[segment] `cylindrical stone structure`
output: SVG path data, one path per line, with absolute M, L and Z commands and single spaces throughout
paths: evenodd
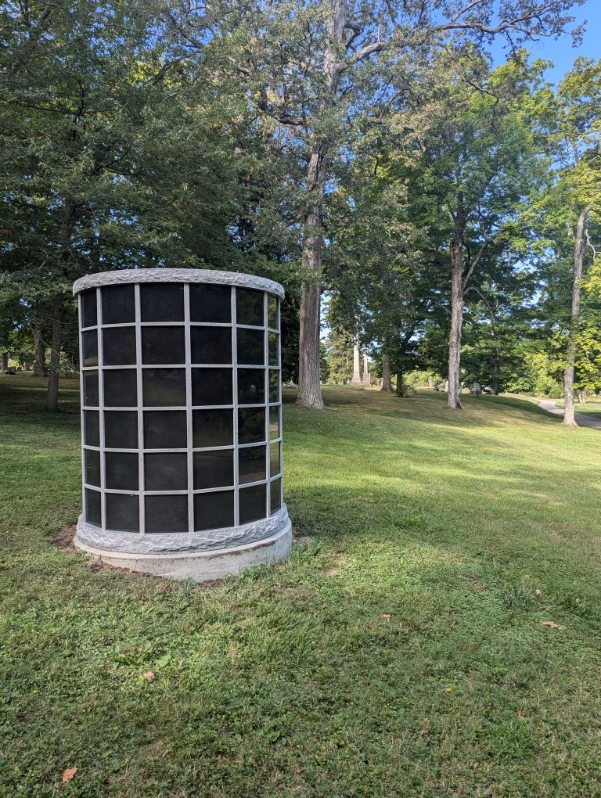
M 282 441 L 280 323 L 279 304 L 284 295 L 283 287 L 271 280 L 244 274 L 211 270 L 159 268 L 115 271 L 89 275 L 75 282 L 73 290 L 79 299 L 81 377 L 83 513 L 78 520 L 75 545 L 111 564 L 177 579 L 213 580 L 249 566 L 277 562 L 289 554 L 292 540 L 291 525 L 282 497 Z

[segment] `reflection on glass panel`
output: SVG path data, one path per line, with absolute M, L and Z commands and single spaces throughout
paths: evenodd
M 199 531 L 209 529 L 215 529 L 234 526 L 234 491 L 220 491 L 194 495 L 194 530 Z
M 135 532 L 139 532 L 139 500 L 137 495 L 118 494 L 106 493 L 106 528 L 113 530 Z
M 88 523 L 97 525 L 101 525 L 101 494 L 96 491 L 85 489 L 85 518 Z
M 249 408 L 238 410 L 238 442 L 243 444 L 264 441 L 265 439 L 265 412 L 264 408 Z
M 97 323 L 97 312 L 96 289 L 84 292 L 81 294 L 82 322 L 82 326 L 85 327 L 95 326 Z
M 100 454 L 98 451 L 90 450 L 84 450 L 85 466 L 85 482 L 90 485 L 100 486 Z
M 269 366 L 278 366 L 279 364 L 278 358 L 279 350 L 279 337 L 277 333 L 272 333 L 268 333 L 269 361 Z
M 278 329 L 278 299 L 272 295 L 268 295 L 268 326 L 275 329 Z
M 193 446 L 197 448 L 215 446 L 225 446 L 233 444 L 233 414 L 232 410 L 193 410 Z
M 232 354 L 231 339 L 232 335 L 231 328 L 219 327 L 214 328 L 208 327 L 191 327 L 191 351 L 192 363 L 198 364 L 231 363 L 232 359 Z
M 190 309 L 191 321 L 200 322 L 210 322 L 229 323 L 231 319 L 231 287 L 227 286 L 192 284 L 190 288 Z
M 262 369 L 238 369 L 237 377 L 238 379 L 238 400 L 240 404 L 260 404 L 264 402 L 265 398 L 265 371 Z
M 280 437 L 279 407 L 270 407 L 269 412 L 269 429 L 270 439 L 276 439 Z
M 265 463 L 266 451 L 266 446 L 252 447 L 239 449 L 238 453 L 239 459 L 239 480 L 240 484 L 253 482 L 265 479 L 266 461 Z
M 83 376 L 84 396 L 84 404 L 87 406 L 98 406 L 99 402 L 99 395 L 98 372 L 85 372 Z
M 134 285 L 117 285 L 115 286 L 107 286 L 102 288 L 102 321 L 103 325 L 110 324 L 135 322 L 135 315 Z
M 264 365 L 265 360 L 264 341 L 264 332 L 261 330 L 254 330 L 242 328 L 237 328 L 237 364 Z
M 145 455 L 145 490 L 182 490 L 187 489 L 187 453 L 154 453 Z
M 193 405 L 220 405 L 232 403 L 232 368 L 226 368 L 220 369 L 214 368 L 206 368 L 202 369 L 192 369 L 192 397 Z
M 183 304 L 184 288 L 183 284 L 158 283 L 141 285 L 141 313 L 142 321 L 184 321 L 184 309 Z
M 181 368 L 175 369 L 156 369 L 151 368 L 143 370 L 143 383 L 144 405 L 148 407 L 159 406 L 186 406 L 185 370 Z
M 269 403 L 275 403 L 280 401 L 280 374 L 279 370 L 269 369 Z
M 188 532 L 188 498 L 184 495 L 167 496 L 146 496 L 145 502 L 146 533 L 153 533 Z
M 105 452 L 105 484 L 107 488 L 125 490 L 138 490 L 138 457 L 136 453 L 118 452 Z
M 186 448 L 187 442 L 186 411 L 150 411 L 144 413 L 144 448 L 151 449 Z
M 136 449 L 138 445 L 137 411 L 104 411 L 105 445 L 107 448 L 130 449 Z
M 270 444 L 270 476 L 275 476 L 281 472 L 281 450 L 280 443 Z
M 270 509 L 272 514 L 278 511 L 281 507 L 281 478 L 274 480 L 270 483 Z
M 184 326 L 174 327 L 161 326 L 163 327 L 142 327 L 142 363 L 147 364 L 183 364 L 185 361 Z
M 119 407 L 132 407 L 137 405 L 137 378 L 135 369 L 103 370 L 104 390 L 104 402 L 105 406 Z
M 90 330 L 82 334 L 83 355 L 82 355 L 84 367 L 98 366 L 98 341 L 97 330 Z
M 99 431 L 99 411 L 84 411 L 84 443 L 91 446 L 100 446 Z
M 117 328 L 107 328 L 103 329 L 103 363 L 106 365 L 136 365 L 136 350 L 135 327 L 119 327 Z
M 266 485 L 262 484 L 248 488 L 241 488 L 239 491 L 239 516 L 240 524 L 248 523 L 252 521 L 264 518 L 266 515 Z
M 194 489 L 203 489 L 207 488 L 232 486 L 234 482 L 234 473 L 233 450 L 218 450 L 216 451 L 194 452 Z
M 245 288 L 236 288 L 237 302 L 237 323 L 260 326 L 264 326 L 264 296 L 263 292 Z

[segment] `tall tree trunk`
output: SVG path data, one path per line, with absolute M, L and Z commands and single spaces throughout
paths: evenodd
M 463 273 L 464 264 L 463 255 L 463 231 L 460 221 L 456 226 L 455 234 L 450 248 L 451 260 L 451 326 L 449 340 L 448 375 L 448 406 L 453 409 L 462 409 L 460 398 L 460 361 L 464 298 Z
M 52 311 L 51 330 L 51 345 L 49 369 L 48 375 L 47 408 L 50 412 L 58 410 L 58 397 L 59 377 L 60 357 L 62 344 L 63 326 L 65 311 L 65 301 L 64 296 L 60 295 L 54 298 Z
M 390 356 L 386 354 L 382 354 L 382 384 L 381 389 L 383 392 L 392 393 L 391 370 Z
M 581 283 L 583 268 L 584 242 L 584 229 L 590 208 L 586 207 L 581 211 L 576 228 L 573 255 L 573 276 L 571 314 L 566 361 L 566 368 L 564 372 L 564 399 L 565 409 L 563 423 L 572 427 L 576 426 L 574 403 L 574 378 L 576 354 L 577 350 L 576 340 L 580 311 L 580 301 Z
M 42 377 L 46 375 L 46 368 L 45 345 L 43 337 L 43 330 L 37 326 L 33 328 L 34 357 L 33 366 L 33 371 L 34 375 Z
M 1 352 L 0 355 L 0 372 L 3 372 L 7 370 L 9 361 L 8 354 L 7 352 Z
M 396 394 L 401 397 L 404 395 L 403 378 L 403 371 L 399 368 L 396 372 Z

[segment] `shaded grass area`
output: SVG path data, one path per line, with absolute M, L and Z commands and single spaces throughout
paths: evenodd
M 326 389 L 327 412 L 300 411 L 288 393 L 285 411 L 285 494 L 298 534 L 310 536 L 311 544 L 274 569 L 259 569 L 211 588 L 92 568 L 84 556 L 53 547 L 53 536 L 78 515 L 80 477 L 76 386 L 69 386 L 66 413 L 45 414 L 37 381 L 25 376 L 0 380 L 0 451 L 1 747 L 0 794 L 32 796 L 382 796 L 600 796 L 601 554 L 599 431 L 563 428 L 558 419 L 489 399 L 466 397 L 462 414 L 446 410 L 444 397 L 426 393 L 406 400 L 351 388 Z M 79 768 L 72 782 L 60 789 L 60 775 L 67 766 Z

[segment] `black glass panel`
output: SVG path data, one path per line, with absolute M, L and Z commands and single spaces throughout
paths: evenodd
M 216 450 L 218 451 L 194 452 L 194 488 L 199 489 L 232 486 L 234 482 L 234 473 L 233 450 Z
M 279 366 L 278 357 L 279 341 L 279 337 L 277 333 L 268 333 L 269 361 L 269 365 L 274 366 Z
M 97 309 L 96 290 L 82 292 L 81 298 L 82 318 L 82 326 L 85 327 L 95 326 L 97 323 Z
M 174 490 L 187 489 L 187 453 L 157 453 L 145 455 L 145 490 Z
M 270 476 L 275 476 L 281 472 L 281 454 L 280 443 L 270 444 Z
M 98 366 L 98 339 L 97 330 L 90 330 L 82 334 L 83 353 L 82 354 L 84 367 Z
M 279 411 L 279 407 L 271 407 L 269 410 L 269 427 L 270 439 L 275 439 L 280 437 Z
M 134 285 L 117 285 L 102 288 L 102 321 L 103 325 L 134 322 L 135 316 Z
M 132 532 L 139 532 L 139 500 L 137 495 L 117 494 L 106 493 L 106 525 L 108 529 Z
M 278 329 L 278 299 L 270 295 L 268 297 L 268 326 L 275 329 Z
M 260 404 L 264 402 L 265 398 L 265 371 L 261 369 L 238 369 L 238 401 L 242 404 Z
M 105 411 L 104 416 L 105 438 L 105 446 L 108 448 L 136 449 L 138 445 L 137 412 L 133 411 Z
M 228 368 L 220 369 L 212 368 L 192 369 L 192 392 L 194 405 L 219 405 L 232 403 L 232 369 Z
M 251 325 L 264 326 L 264 315 L 263 292 L 244 288 L 236 288 L 237 300 L 237 323 Z
M 186 406 L 185 370 L 183 368 L 177 369 L 154 369 L 150 368 L 143 371 L 144 406 Z
M 98 451 L 90 450 L 84 450 L 85 464 L 85 482 L 88 484 L 100 487 L 100 454 Z
M 186 415 L 185 411 L 152 411 L 144 413 L 144 445 L 145 449 L 187 448 L 187 438 Z
M 270 484 L 270 509 L 272 514 L 281 508 L 281 479 L 275 479 Z
M 233 526 L 234 522 L 234 491 L 220 491 L 194 495 L 194 510 L 195 516 L 194 529 L 198 531 L 208 529 L 214 529 Z
M 266 486 L 263 484 L 239 490 L 239 516 L 240 524 L 246 523 L 266 517 Z
M 99 402 L 99 395 L 98 372 L 87 372 L 83 374 L 84 397 L 84 404 L 87 406 L 98 406 Z
M 269 402 L 271 403 L 280 402 L 280 374 L 279 370 L 269 369 Z
M 172 496 L 164 495 L 162 496 L 146 496 L 145 501 L 146 533 L 188 532 L 188 497 L 183 495 Z
M 84 411 L 84 443 L 93 446 L 100 446 L 99 433 L 99 411 Z
M 142 321 L 184 321 L 184 309 L 183 304 L 184 288 L 183 284 L 175 284 L 157 283 L 159 284 L 141 285 L 141 313 Z
M 125 490 L 138 490 L 138 456 L 134 453 L 112 452 L 105 452 L 105 484 L 107 488 Z
M 176 327 L 161 326 L 163 327 L 142 327 L 142 363 L 147 364 L 181 364 L 185 363 L 184 329 L 182 326 Z
M 191 327 L 191 351 L 192 363 L 202 364 L 205 363 L 231 363 L 232 359 L 232 354 L 231 339 L 232 335 L 231 328 L 221 327 Z
M 104 386 L 104 405 L 116 407 L 120 406 L 127 407 L 137 406 L 137 378 L 135 369 L 123 370 L 106 370 L 103 372 Z
M 264 365 L 265 360 L 264 343 L 264 331 L 241 328 L 237 328 L 237 360 L 238 364 Z
M 85 489 L 85 518 L 87 522 L 92 524 L 101 525 L 101 494 L 96 491 Z
M 107 328 L 103 329 L 103 363 L 106 365 L 136 365 L 136 350 L 135 327 L 118 327 L 116 328 Z
M 266 446 L 253 447 L 240 449 L 238 453 L 239 459 L 239 480 L 241 484 L 246 483 L 253 482 L 265 479 L 265 474 L 266 464 L 265 460 L 266 456 Z
M 265 440 L 265 412 L 264 408 L 252 408 L 247 409 L 240 409 L 238 412 L 238 442 L 243 444 L 248 443 L 257 442 Z
M 227 286 L 203 285 L 190 285 L 190 313 L 192 321 L 203 322 L 214 322 L 227 323 L 231 321 L 231 288 Z
M 195 410 L 193 413 L 193 446 L 198 448 L 202 447 L 232 445 L 233 441 L 233 415 L 231 410 Z

